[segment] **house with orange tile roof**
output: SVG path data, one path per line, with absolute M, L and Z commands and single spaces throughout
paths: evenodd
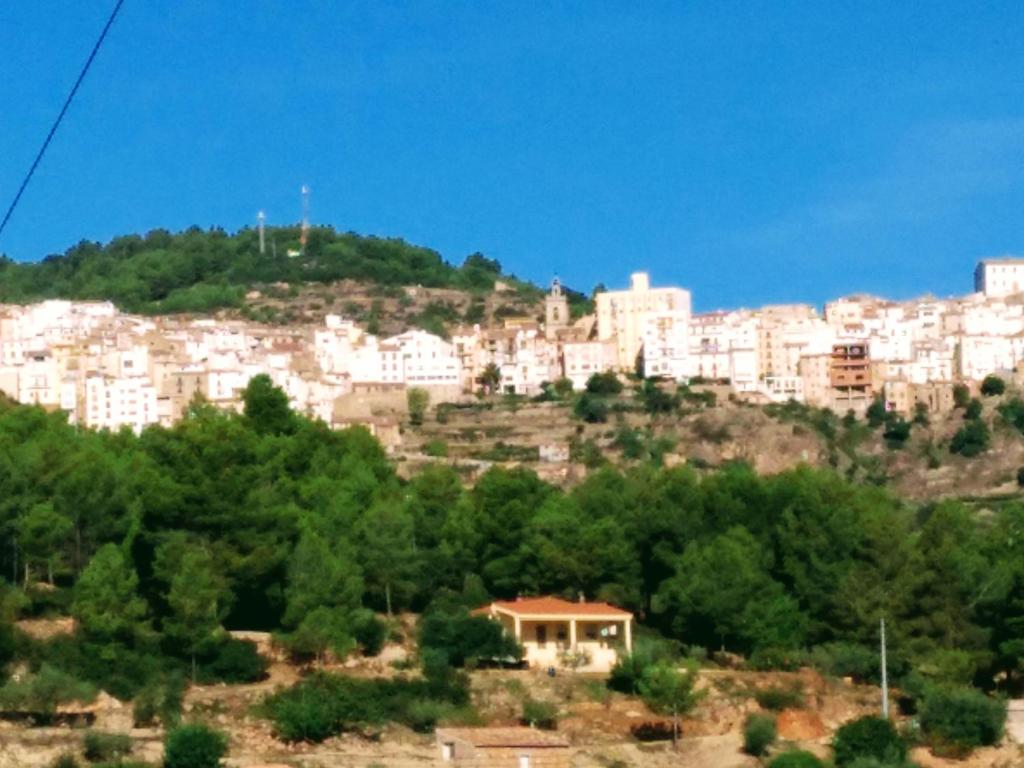
M 525 660 L 531 667 L 572 667 L 584 671 L 607 672 L 614 666 L 621 652 L 632 653 L 632 613 L 603 602 L 573 602 L 555 597 L 521 597 L 514 600 L 495 601 L 474 611 L 477 615 L 485 615 L 501 623 L 507 632 L 523 647 Z

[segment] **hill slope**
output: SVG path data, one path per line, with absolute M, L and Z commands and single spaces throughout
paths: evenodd
M 311 229 L 305 252 L 297 256 L 300 236 L 299 227 L 267 229 L 265 254 L 260 255 L 258 231 L 246 228 L 232 235 L 220 229 L 202 230 L 196 227 L 175 234 L 157 229 L 146 234 L 118 236 L 105 245 L 84 240 L 60 255 L 51 255 L 37 263 L 18 263 L 6 258 L 0 259 L 0 302 L 23 303 L 49 298 L 114 301 L 122 310 L 145 313 L 204 312 L 242 306 L 248 288 L 279 283 L 294 285 L 352 280 L 387 287 L 414 286 L 455 289 L 482 295 L 493 290 L 496 280 L 502 280 L 515 292 L 534 301 L 543 293 L 539 287 L 503 273 L 499 263 L 478 253 L 468 256 L 460 267 L 445 261 L 436 251 L 399 240 L 336 232 L 331 226 Z M 579 305 L 586 298 L 574 292 L 569 299 Z

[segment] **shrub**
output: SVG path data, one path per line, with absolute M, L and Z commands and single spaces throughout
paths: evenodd
M 437 668 L 430 666 L 425 671 L 426 679 L 410 680 L 404 678 L 382 679 L 364 679 L 320 673 L 312 675 L 288 689 L 275 693 L 264 702 L 263 713 L 272 720 L 278 737 L 289 742 L 319 742 L 342 731 L 389 722 L 399 722 L 418 728 L 430 727 L 444 709 L 440 706 L 428 712 L 426 701 L 458 706 L 466 703 L 468 696 L 467 684 L 464 678 L 442 664 Z
M 967 386 L 963 384 L 955 384 L 952 393 L 955 407 L 960 408 L 966 408 L 970 400 L 970 392 Z
M 906 756 L 906 746 L 892 723 L 888 720 L 873 716 L 865 716 L 844 725 L 836 733 L 833 739 L 834 761 L 838 768 L 848 768 L 859 758 L 873 758 L 883 763 L 901 764 Z
M 886 404 L 883 398 L 878 397 L 871 402 L 866 411 L 866 416 L 869 426 L 876 428 L 884 423 L 888 416 L 888 412 L 886 408 Z
M 90 730 L 85 735 L 83 742 L 83 753 L 86 759 L 94 762 L 115 760 L 129 754 L 132 748 L 132 739 L 128 734 L 103 732 Z
M 980 390 L 983 396 L 996 396 L 1004 394 L 1006 388 L 1006 384 L 1004 380 L 998 376 L 993 374 L 989 374 L 983 379 Z
M 671 659 L 674 655 L 670 645 L 662 641 L 649 638 L 639 638 L 634 642 L 632 654 L 620 654 L 608 677 L 607 686 L 612 690 L 631 695 L 638 695 L 640 690 L 639 685 L 645 669 L 659 662 Z
M 588 380 L 586 384 L 586 391 L 592 394 L 602 396 L 617 395 L 622 392 L 623 386 L 617 375 L 613 372 L 607 371 L 593 374 Z
M 809 752 L 801 750 L 794 750 L 778 755 L 768 764 L 768 768 L 825 768 L 825 763 L 813 754 Z
M 451 709 L 451 704 L 430 699 L 417 699 L 410 702 L 406 708 L 404 722 L 413 730 L 420 733 L 429 733 L 433 731 L 438 721 L 447 715 Z
M 320 743 L 336 733 L 341 729 L 330 700 L 302 687 L 274 697 L 268 706 L 276 734 L 281 739 L 287 742 L 303 742 Z
M 521 722 L 525 725 L 547 730 L 554 730 L 557 726 L 558 711 L 556 705 L 549 702 L 535 700 L 527 696 L 522 703 L 522 709 Z
M 972 419 L 957 431 L 950 443 L 950 451 L 969 458 L 979 455 L 988 449 L 989 443 L 989 430 L 983 421 Z
M 352 636 L 359 645 L 364 655 L 372 657 L 379 654 L 386 640 L 388 631 L 387 624 L 371 611 L 364 609 L 355 612 L 352 617 Z
M 228 740 L 224 734 L 201 724 L 192 724 L 178 727 L 169 732 L 165 741 L 164 768 L 218 768 L 222 765 L 221 760 L 227 752 Z
M 204 659 L 199 670 L 199 679 L 203 682 L 247 683 L 259 681 L 266 677 L 267 661 L 258 653 L 255 643 L 231 638 L 217 646 L 215 653 L 210 659 Z
M 777 736 L 776 724 L 774 716 L 758 715 L 749 715 L 744 724 L 744 752 L 756 757 L 762 756 L 774 742 Z
M 904 445 L 910 436 L 911 432 L 911 423 L 901 418 L 897 418 L 889 422 L 883 433 L 883 437 L 887 445 L 890 449 L 899 449 Z
M 972 398 L 967 405 L 965 409 L 964 418 L 968 420 L 975 420 L 980 418 L 983 412 L 983 406 L 981 400 L 976 398 Z
M 448 453 L 448 444 L 444 440 L 438 439 L 431 439 L 424 447 L 424 452 L 427 456 L 440 458 L 447 457 Z
M 755 700 L 764 709 L 776 711 L 803 707 L 804 701 L 802 691 L 796 687 L 788 688 L 773 687 L 755 691 Z
M 665 741 L 673 739 L 673 727 L 672 723 L 663 721 L 646 721 L 631 726 L 630 731 L 632 736 L 639 741 L 643 742 L 660 741 Z
M 794 671 L 808 664 L 808 656 L 806 651 L 784 648 L 766 647 L 755 650 L 748 659 L 747 666 L 752 669 L 766 671 Z
M 989 697 L 975 689 L 963 687 L 935 687 L 926 691 L 920 711 L 920 723 L 922 731 L 933 747 L 944 753 L 962 756 L 977 747 L 995 744 L 1001 739 L 1006 717 L 1006 706 L 1004 702 Z
M 574 414 L 583 421 L 589 423 L 603 423 L 607 421 L 608 413 L 608 406 L 603 400 L 584 392 L 577 400 L 574 409 Z
M 435 604 L 421 617 L 419 629 L 419 645 L 421 652 L 432 651 L 442 654 L 445 664 L 455 667 L 464 667 L 467 662 L 474 663 L 479 660 L 503 661 L 507 659 L 518 660 L 522 653 L 515 641 L 505 633 L 500 624 L 482 616 L 471 616 L 464 606 Z
M 821 672 L 838 677 L 849 677 L 859 682 L 874 682 L 880 678 L 880 667 L 878 655 L 874 650 L 857 644 L 836 642 L 814 647 L 811 655 L 812 663 Z
M 183 701 L 185 686 L 185 678 L 181 673 L 156 679 L 139 691 L 133 702 L 133 719 L 136 726 L 152 726 L 158 721 L 165 726 L 176 725 L 179 719 Z
M 50 764 L 51 768 L 79 768 L 79 763 L 75 755 L 71 753 L 64 753 L 60 755 Z
M 37 673 L 28 676 L 17 682 L 10 681 L 0 688 L 0 709 L 26 714 L 51 715 L 59 704 L 74 701 L 85 703 L 91 702 L 96 697 L 96 688 L 48 665 L 44 664 Z
M 1024 487 L 1024 466 L 1018 468 L 1016 476 L 1017 483 L 1019 487 Z
M 1005 423 L 1021 432 L 1024 432 L 1024 402 L 1018 397 L 1014 397 L 996 407 L 997 410 Z

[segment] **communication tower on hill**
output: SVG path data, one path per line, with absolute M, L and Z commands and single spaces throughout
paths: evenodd
M 259 244 L 259 251 L 261 256 L 265 254 L 265 214 L 263 210 L 259 211 L 257 216 L 258 222 Z

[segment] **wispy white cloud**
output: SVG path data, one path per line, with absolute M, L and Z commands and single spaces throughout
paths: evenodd
M 1024 181 L 1024 119 L 1002 119 L 930 123 L 913 128 L 895 142 L 889 154 L 879 162 L 875 171 L 867 169 L 860 178 L 839 180 L 819 192 L 818 198 L 772 221 L 737 232 L 730 237 L 738 245 L 779 249 L 818 242 L 822 245 L 870 227 L 918 226 L 941 221 L 979 198 L 1004 193 Z

